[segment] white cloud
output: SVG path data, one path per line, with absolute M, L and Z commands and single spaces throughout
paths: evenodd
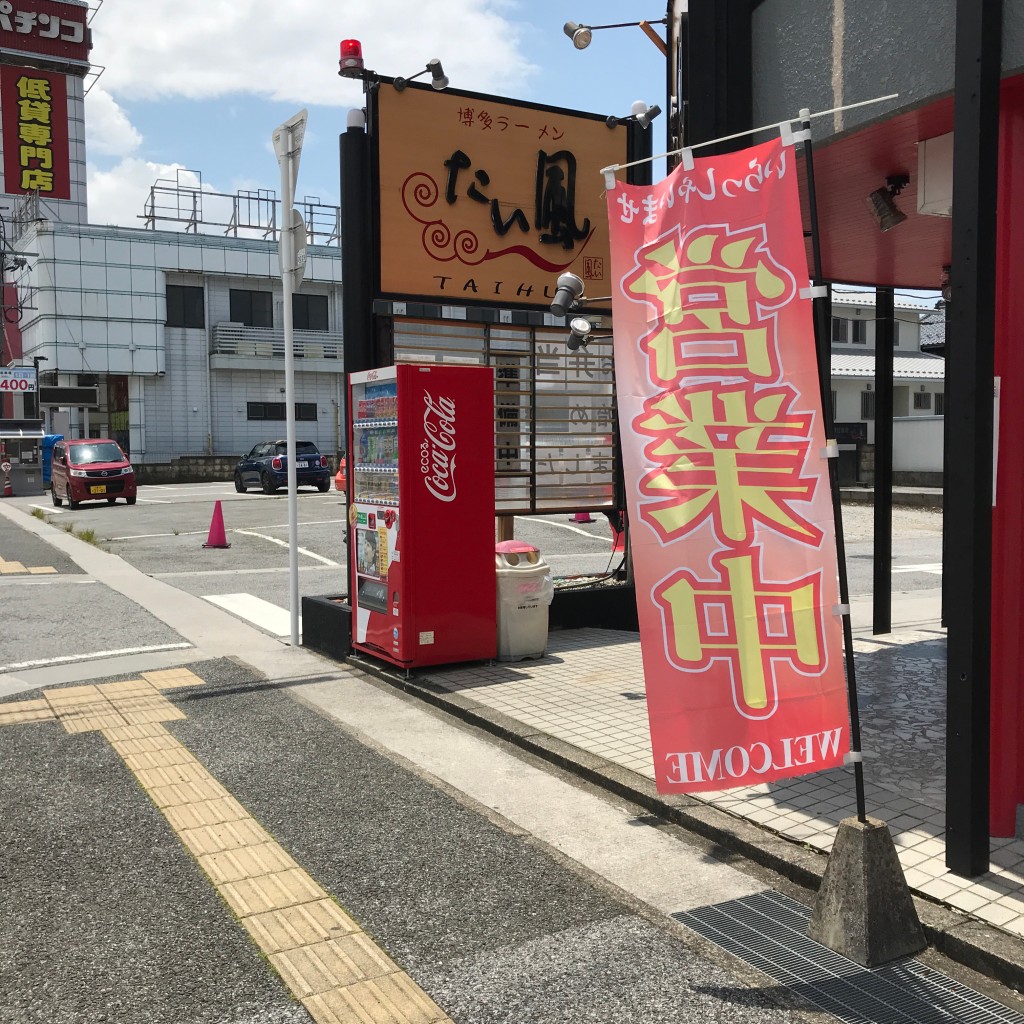
M 154 183 L 161 179 L 173 181 L 177 179 L 183 184 L 198 186 L 200 182 L 193 172 L 187 171 L 180 164 L 162 164 L 136 158 L 125 158 L 110 170 L 102 171 L 90 168 L 88 175 L 88 192 L 89 222 L 95 224 L 114 224 L 135 227 L 143 227 L 142 217 Z M 170 224 L 161 224 L 166 229 Z
M 86 98 L 86 137 L 88 153 L 112 156 L 126 156 L 138 149 L 142 141 L 142 136 L 130 122 L 127 116 L 110 94 L 103 89 L 94 86 Z
M 383 74 L 409 76 L 424 68 L 428 59 L 439 57 L 454 86 L 501 94 L 514 93 L 534 70 L 522 53 L 518 27 L 500 12 L 508 7 L 506 0 L 382 0 L 376 3 L 340 3 L 336 0 L 248 0 L 244 4 L 203 0 L 136 0 L 102 7 L 93 22 L 94 59 L 105 66 L 104 85 L 114 96 L 139 98 L 182 97 L 201 100 L 238 93 L 258 95 L 275 101 L 331 105 L 352 105 L 361 95 L 360 83 L 337 77 L 340 39 L 360 38 L 367 66 Z

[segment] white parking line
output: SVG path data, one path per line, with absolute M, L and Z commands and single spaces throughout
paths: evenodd
M 192 644 L 184 642 L 172 644 L 157 645 L 101 651 L 77 655 L 63 656 L 53 658 L 32 660 L 0 666 L 1 673 L 75 662 L 140 654 L 191 648 Z
M 205 576 L 281 574 L 290 572 L 290 566 L 241 569 L 204 570 L 186 571 L 175 571 L 156 573 L 151 574 L 155 579 L 187 578 Z M 314 572 L 326 572 L 336 566 L 316 565 L 299 567 L 300 572 L 306 574 Z M 0 586 L 4 581 L 0 578 Z M 27 577 L 17 577 L 22 580 Z
M 238 617 L 244 619 L 277 636 L 289 636 L 291 631 L 291 620 L 290 611 L 247 593 L 204 595 L 204 599 Z
M 288 542 L 283 540 L 252 531 L 242 530 L 234 530 L 233 533 L 255 537 L 283 547 L 289 547 Z M 337 562 L 303 548 L 297 546 L 296 550 L 300 553 L 330 566 L 338 566 L 341 564 Z
M 64 514 L 65 509 L 49 505 L 30 504 L 29 507 L 39 509 L 49 514 L 53 514 L 57 515 Z
M 942 563 L 925 563 L 900 566 L 894 566 L 892 571 L 897 573 L 918 572 L 941 576 L 942 574 Z
M 600 536 L 570 525 L 566 523 L 561 523 L 537 517 L 530 517 L 516 516 L 514 518 L 523 522 L 527 522 L 532 525 L 544 525 L 566 530 L 570 531 L 593 540 L 597 540 L 606 543 L 609 538 Z

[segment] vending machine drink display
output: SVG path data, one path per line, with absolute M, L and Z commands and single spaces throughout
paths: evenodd
M 488 367 L 400 365 L 349 374 L 350 429 L 348 466 L 353 498 L 349 511 L 349 556 L 352 561 L 353 648 L 402 667 L 491 659 L 496 655 L 496 581 L 494 561 L 494 372 Z

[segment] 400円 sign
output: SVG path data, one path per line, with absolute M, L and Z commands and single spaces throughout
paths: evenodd
M 35 393 L 37 389 L 36 380 L 36 372 L 34 368 L 0 368 L 0 393 L 10 393 L 14 392 L 27 393 Z

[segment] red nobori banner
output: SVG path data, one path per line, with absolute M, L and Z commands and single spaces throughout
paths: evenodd
M 66 199 L 70 197 L 69 132 L 67 106 L 67 82 L 64 74 L 47 72 L 32 68 L 0 66 L 0 108 L 2 119 L 5 191 L 10 194 L 38 193 L 44 199 Z
M 737 153 L 696 160 L 693 170 L 678 168 L 658 186 L 617 185 L 609 193 L 617 393 L 644 667 L 656 778 L 661 792 L 693 792 L 756 784 L 840 765 L 849 745 L 835 538 L 794 152 L 777 140 Z

